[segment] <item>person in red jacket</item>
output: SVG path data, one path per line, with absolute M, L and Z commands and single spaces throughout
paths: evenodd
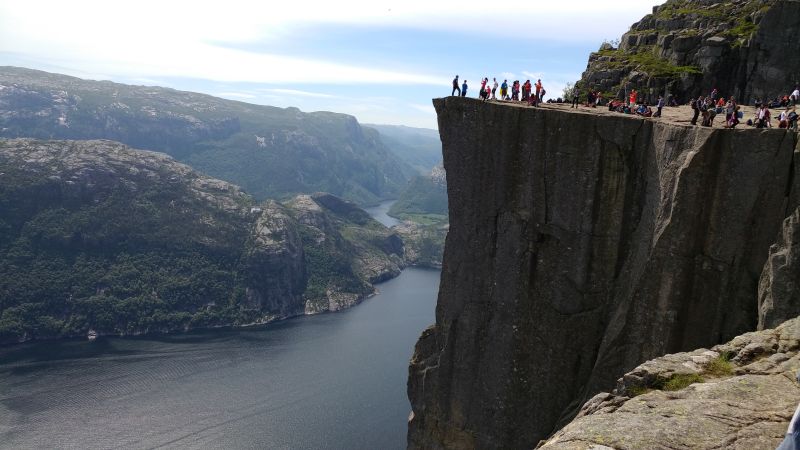
M 638 95 L 636 90 L 632 88 L 632 90 L 629 97 L 629 105 L 631 109 L 634 109 L 637 103 L 637 97 Z

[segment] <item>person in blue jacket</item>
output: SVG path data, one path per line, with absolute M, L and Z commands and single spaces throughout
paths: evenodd
M 793 416 L 788 428 L 785 438 L 776 450 L 800 450 L 800 406 L 799 404 Z M 800 372 L 797 373 L 797 381 L 800 382 Z
M 462 85 L 461 96 L 466 98 L 468 86 L 467 84 L 467 80 L 465 79 Z

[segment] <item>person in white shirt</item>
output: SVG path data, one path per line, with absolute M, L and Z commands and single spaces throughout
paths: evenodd
M 790 100 L 793 106 L 800 102 L 800 87 L 796 86 L 795 89 L 790 96 Z

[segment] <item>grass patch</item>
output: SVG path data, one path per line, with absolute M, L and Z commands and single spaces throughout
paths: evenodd
M 717 377 L 731 376 L 734 372 L 734 367 L 730 360 L 730 355 L 724 353 L 707 364 L 704 369 L 704 374 Z
M 692 384 L 705 382 L 705 380 L 700 374 L 674 374 L 662 384 L 662 390 L 667 391 L 677 391 L 685 388 Z
M 653 77 L 662 78 L 676 78 L 684 74 L 698 74 L 702 73 L 698 67 L 694 66 L 678 66 L 670 62 L 666 59 L 655 55 L 653 51 L 653 46 L 640 46 L 637 52 L 633 53 L 628 53 L 618 49 L 611 50 L 607 49 L 598 52 L 599 56 L 610 57 L 611 61 L 603 61 L 605 67 L 610 69 L 624 67 L 634 70 L 645 72 Z

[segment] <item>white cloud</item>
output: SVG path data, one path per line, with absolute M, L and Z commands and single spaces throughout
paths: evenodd
M 557 3 L 512 0 L 503 4 L 502 9 L 508 13 L 489 14 L 485 2 L 464 1 L 457 4 L 424 0 L 373 0 L 369 2 L 328 2 L 309 0 L 302 3 L 273 1 L 257 3 L 246 0 L 228 0 L 223 4 L 199 0 L 143 0 L 127 3 L 104 0 L 84 0 L 72 2 L 48 0 L 0 0 L 0 52 L 30 56 L 65 68 L 64 73 L 80 71 L 109 77 L 177 77 L 261 83 L 318 81 L 322 73 L 328 84 L 377 83 L 442 85 L 442 75 L 384 70 L 365 65 L 347 64 L 233 49 L 230 45 L 268 42 L 293 36 L 298 26 L 320 24 L 363 25 L 517 36 L 555 40 L 600 40 L 611 32 L 607 26 L 591 26 L 572 31 L 576 25 L 617 23 L 625 27 L 659 2 L 652 0 L 619 0 L 612 2 L 581 0 Z
M 338 98 L 338 96 L 327 94 L 300 90 L 279 88 L 268 88 L 266 89 L 259 89 L 259 91 L 267 92 L 286 95 L 293 96 L 311 97 L 320 98 Z

